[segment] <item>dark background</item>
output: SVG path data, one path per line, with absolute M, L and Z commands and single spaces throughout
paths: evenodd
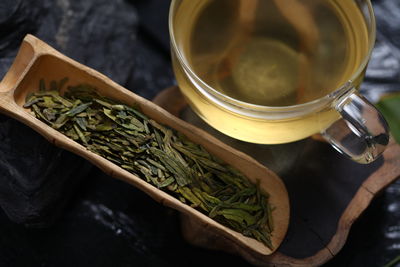
M 189 245 L 181 236 L 179 216 L 176 212 L 160 205 L 135 188 L 109 177 L 83 160 L 67 152 L 54 148 L 30 129 L 2 115 L 0 121 L 0 253 L 0 266 L 216 266 L 223 263 L 229 266 L 248 266 L 246 262 L 239 257 L 220 252 L 206 250 Z M 3 0 L 0 4 L 0 77 L 7 71 L 25 34 L 32 33 L 78 61 L 100 71 L 125 87 L 151 100 L 162 89 L 175 84 L 170 64 L 167 20 L 169 0 L 93 0 L 89 1 L 65 0 L 50 0 L 22 1 Z M 354 225 L 344 248 L 327 266 L 380 266 L 400 254 L 400 183 L 395 183 L 382 192 Z M 395 0 L 373 1 L 378 20 L 378 40 L 362 90 L 374 102 L 382 92 L 397 90 L 399 83 L 400 55 L 399 50 L 400 4 Z

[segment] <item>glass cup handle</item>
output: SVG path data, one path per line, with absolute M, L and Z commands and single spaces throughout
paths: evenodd
M 333 106 L 341 115 L 342 118 L 337 121 L 321 133 L 326 140 L 336 149 L 341 153 L 347 156 L 354 161 L 365 164 L 372 162 L 382 154 L 389 142 L 389 128 L 387 122 L 381 114 L 366 98 L 359 94 L 355 88 L 351 87 L 346 93 L 334 101 Z

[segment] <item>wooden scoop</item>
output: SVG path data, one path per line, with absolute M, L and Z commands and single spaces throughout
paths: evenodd
M 0 84 L 0 111 L 20 121 L 35 130 L 55 145 L 82 156 L 111 176 L 120 179 L 133 185 L 143 191 L 157 201 L 181 212 L 224 239 L 230 240 L 240 253 L 266 255 L 270 254 L 274 251 L 259 242 L 232 230 L 216 222 L 193 208 L 180 202 L 180 201 L 98 155 L 91 152 L 81 145 L 37 119 L 28 109 L 22 108 L 27 94 L 38 90 L 39 79 L 52 80 L 59 80 L 67 76 L 71 84 L 87 83 L 96 87 L 101 95 L 120 101 L 129 105 L 137 104 L 146 115 L 158 122 L 173 128 L 187 136 L 190 140 L 203 146 L 210 152 L 241 171 L 253 182 L 259 181 L 261 187 L 270 194 L 270 203 L 277 208 L 273 212 L 275 229 L 271 240 L 275 251 L 284 237 L 287 230 L 289 218 L 289 203 L 288 196 L 285 186 L 278 176 L 248 156 L 222 143 L 210 135 L 170 114 L 155 104 L 127 90 L 96 71 L 65 56 L 32 35 L 27 35 L 12 66 Z

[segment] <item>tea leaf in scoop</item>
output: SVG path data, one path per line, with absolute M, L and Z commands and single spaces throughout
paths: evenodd
M 58 102 L 68 108 L 73 106 L 73 104 L 71 102 L 64 98 L 60 96 L 58 91 L 57 90 L 53 90 L 51 91 L 40 91 L 34 94 L 36 97 L 45 96 L 49 96 L 53 98 L 53 101 Z
M 48 119 L 46 120 L 51 121 L 55 120 L 56 116 L 57 116 L 57 112 L 54 110 L 50 108 L 47 108 L 43 110 L 43 115 Z
M 264 210 L 265 214 L 267 214 L 268 219 L 266 221 L 266 225 L 268 226 L 269 232 L 269 234 L 270 232 L 271 234 L 274 229 L 274 223 L 272 217 L 272 213 L 274 209 L 270 206 L 272 205 L 267 205 Z
M 43 99 L 35 97 L 36 96 L 31 96 L 29 97 L 28 97 L 24 105 L 23 106 L 24 108 L 28 108 L 32 106 L 32 105 L 37 103 L 43 100 Z
M 245 211 L 258 211 L 262 209 L 261 205 L 255 204 L 253 205 L 240 202 L 236 202 L 232 203 L 225 203 L 219 204 L 223 207 L 228 208 L 234 208 L 241 209 Z
M 40 79 L 39 84 L 39 91 L 46 91 L 45 83 L 44 79 Z
M 70 117 L 71 117 L 75 116 L 80 113 L 82 112 L 90 106 L 93 104 L 90 101 L 89 103 L 85 103 L 75 107 L 70 110 L 65 114 Z
M 63 88 L 67 83 L 69 79 L 68 77 L 65 77 L 59 81 L 58 86 L 58 91 L 61 91 Z
M 58 118 L 57 118 L 55 122 L 50 125 L 55 129 L 58 129 L 62 127 L 63 125 L 64 127 L 64 124 L 68 122 L 70 118 L 69 117 L 66 113 L 61 114 Z
M 112 124 L 97 124 L 94 129 L 96 131 L 109 131 L 114 129 L 114 125 Z
M 95 102 L 110 110 L 112 109 L 112 104 L 105 101 L 103 101 L 99 99 L 94 99 L 94 103 Z
M 150 120 L 147 116 L 141 113 L 137 110 L 136 110 L 133 108 L 126 106 L 125 105 L 125 109 L 130 113 L 133 115 L 134 115 L 142 119 L 147 122 L 151 121 Z
M 87 130 L 87 124 L 88 126 L 87 120 L 83 117 L 76 117 L 75 120 L 81 129 L 85 131 Z
M 185 186 L 191 182 L 188 179 L 190 175 L 189 174 L 187 168 L 181 164 L 182 163 L 173 158 L 163 151 L 159 149 L 153 147 L 149 149 L 152 153 L 154 155 L 158 158 L 169 171 L 174 174 L 177 182 L 179 186 Z
M 212 190 L 207 191 L 202 188 L 200 188 L 204 190 L 200 190 L 201 193 L 203 197 L 207 202 L 212 204 L 214 205 L 218 205 L 222 202 L 221 201 L 220 199 L 216 197 L 211 195 L 213 193 L 209 192 Z
M 157 168 L 163 171 L 166 171 L 166 169 L 163 165 L 156 161 L 150 158 L 145 159 L 151 164 L 155 166 Z
M 69 137 L 74 140 L 78 140 L 79 138 L 79 137 L 76 132 L 73 128 L 71 128 L 69 129 L 65 131 L 64 130 L 64 134 L 68 136 Z
M 200 199 L 199 200 L 188 187 L 183 187 L 185 186 L 178 188 L 178 190 L 185 198 L 191 202 L 193 207 L 199 207 L 203 208 L 203 210 L 207 211 L 207 208 Z
M 216 221 L 242 234 L 256 239 L 272 249 L 271 237 L 273 233 L 273 208 L 269 202 L 267 193 L 261 192 L 257 184 L 253 184 L 239 171 L 223 162 L 209 153 L 201 146 L 190 141 L 183 135 L 147 117 L 135 107 L 126 105 L 99 95 L 93 86 L 85 84 L 68 86 L 63 96 L 59 93 L 68 80 L 64 79 L 60 81 L 50 83 L 50 90 L 46 90 L 44 80 L 40 81 L 38 91 L 27 96 L 24 107 L 31 108 L 36 117 L 85 147 L 92 152 L 104 158 L 158 188 L 172 195 L 183 203 L 187 204 L 212 218 Z
M 268 246 L 269 247 L 273 247 L 271 240 L 269 235 L 266 235 L 261 232 L 261 231 L 253 229 L 249 229 L 250 233 L 250 235 L 254 237 L 258 240 L 262 242 Z
M 42 112 L 42 111 L 35 103 L 34 105 L 33 103 L 32 108 L 36 116 L 48 123 L 50 124 L 50 122 Z
M 50 90 L 54 91 L 58 91 L 58 89 L 57 82 L 53 80 L 53 81 L 50 82 Z
M 223 209 L 219 211 L 217 211 L 217 215 L 221 215 L 227 219 L 233 220 L 239 223 L 240 224 L 246 224 L 246 226 L 250 226 L 256 223 L 255 218 L 245 211 L 240 209 Z
M 171 177 L 169 177 L 169 178 L 165 180 L 161 183 L 159 184 L 159 188 L 167 187 L 168 186 L 175 182 L 175 179 Z
M 115 122 L 117 122 L 117 117 L 112 114 L 111 109 L 109 109 L 103 108 L 103 113 L 109 118 Z
M 88 144 L 88 143 L 85 136 L 84 135 L 80 130 L 78 126 L 76 125 L 78 124 L 74 124 L 73 126 L 76 132 L 81 140 L 84 144 Z

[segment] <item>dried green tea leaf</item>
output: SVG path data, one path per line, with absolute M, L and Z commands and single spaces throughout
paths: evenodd
M 239 209 L 223 209 L 217 212 L 218 215 L 221 215 L 228 219 L 233 220 L 241 224 L 244 223 L 248 226 L 250 226 L 256 223 L 256 221 L 254 217 L 246 211 Z
M 28 95 L 24 106 L 32 109 L 36 117 L 92 151 L 156 187 L 173 195 L 183 203 L 188 204 L 224 225 L 247 236 L 254 238 L 272 249 L 271 237 L 274 225 L 272 215 L 273 209 L 269 202 L 267 193 L 261 192 L 258 186 L 251 183 L 237 170 L 211 155 L 202 147 L 190 141 L 183 135 L 149 118 L 137 109 L 99 95 L 93 86 L 82 84 L 74 86 L 69 86 L 64 95 L 60 95 L 60 91 L 65 85 L 68 80 L 64 79 L 58 82 L 51 81 L 50 86 L 51 90 L 46 91 L 44 80 L 40 81 L 38 92 Z
M 167 187 L 168 186 L 175 182 L 175 179 L 171 177 L 167 179 L 159 184 L 159 188 Z
M 29 96 L 29 100 L 28 98 L 23 106 L 24 108 L 28 108 L 32 106 L 32 105 L 37 103 L 43 100 L 40 98 L 34 97 L 36 96 L 31 96 L 30 98 Z
M 45 83 L 44 79 L 40 79 L 39 84 L 39 91 L 46 91 Z
M 70 117 L 71 117 L 75 116 L 80 113 L 87 109 L 91 104 L 92 106 L 92 104 L 90 101 L 89 103 L 85 103 L 75 107 L 70 110 L 65 114 Z
M 59 81 L 58 85 L 58 89 L 60 92 L 67 83 L 69 79 L 68 77 L 65 77 Z

